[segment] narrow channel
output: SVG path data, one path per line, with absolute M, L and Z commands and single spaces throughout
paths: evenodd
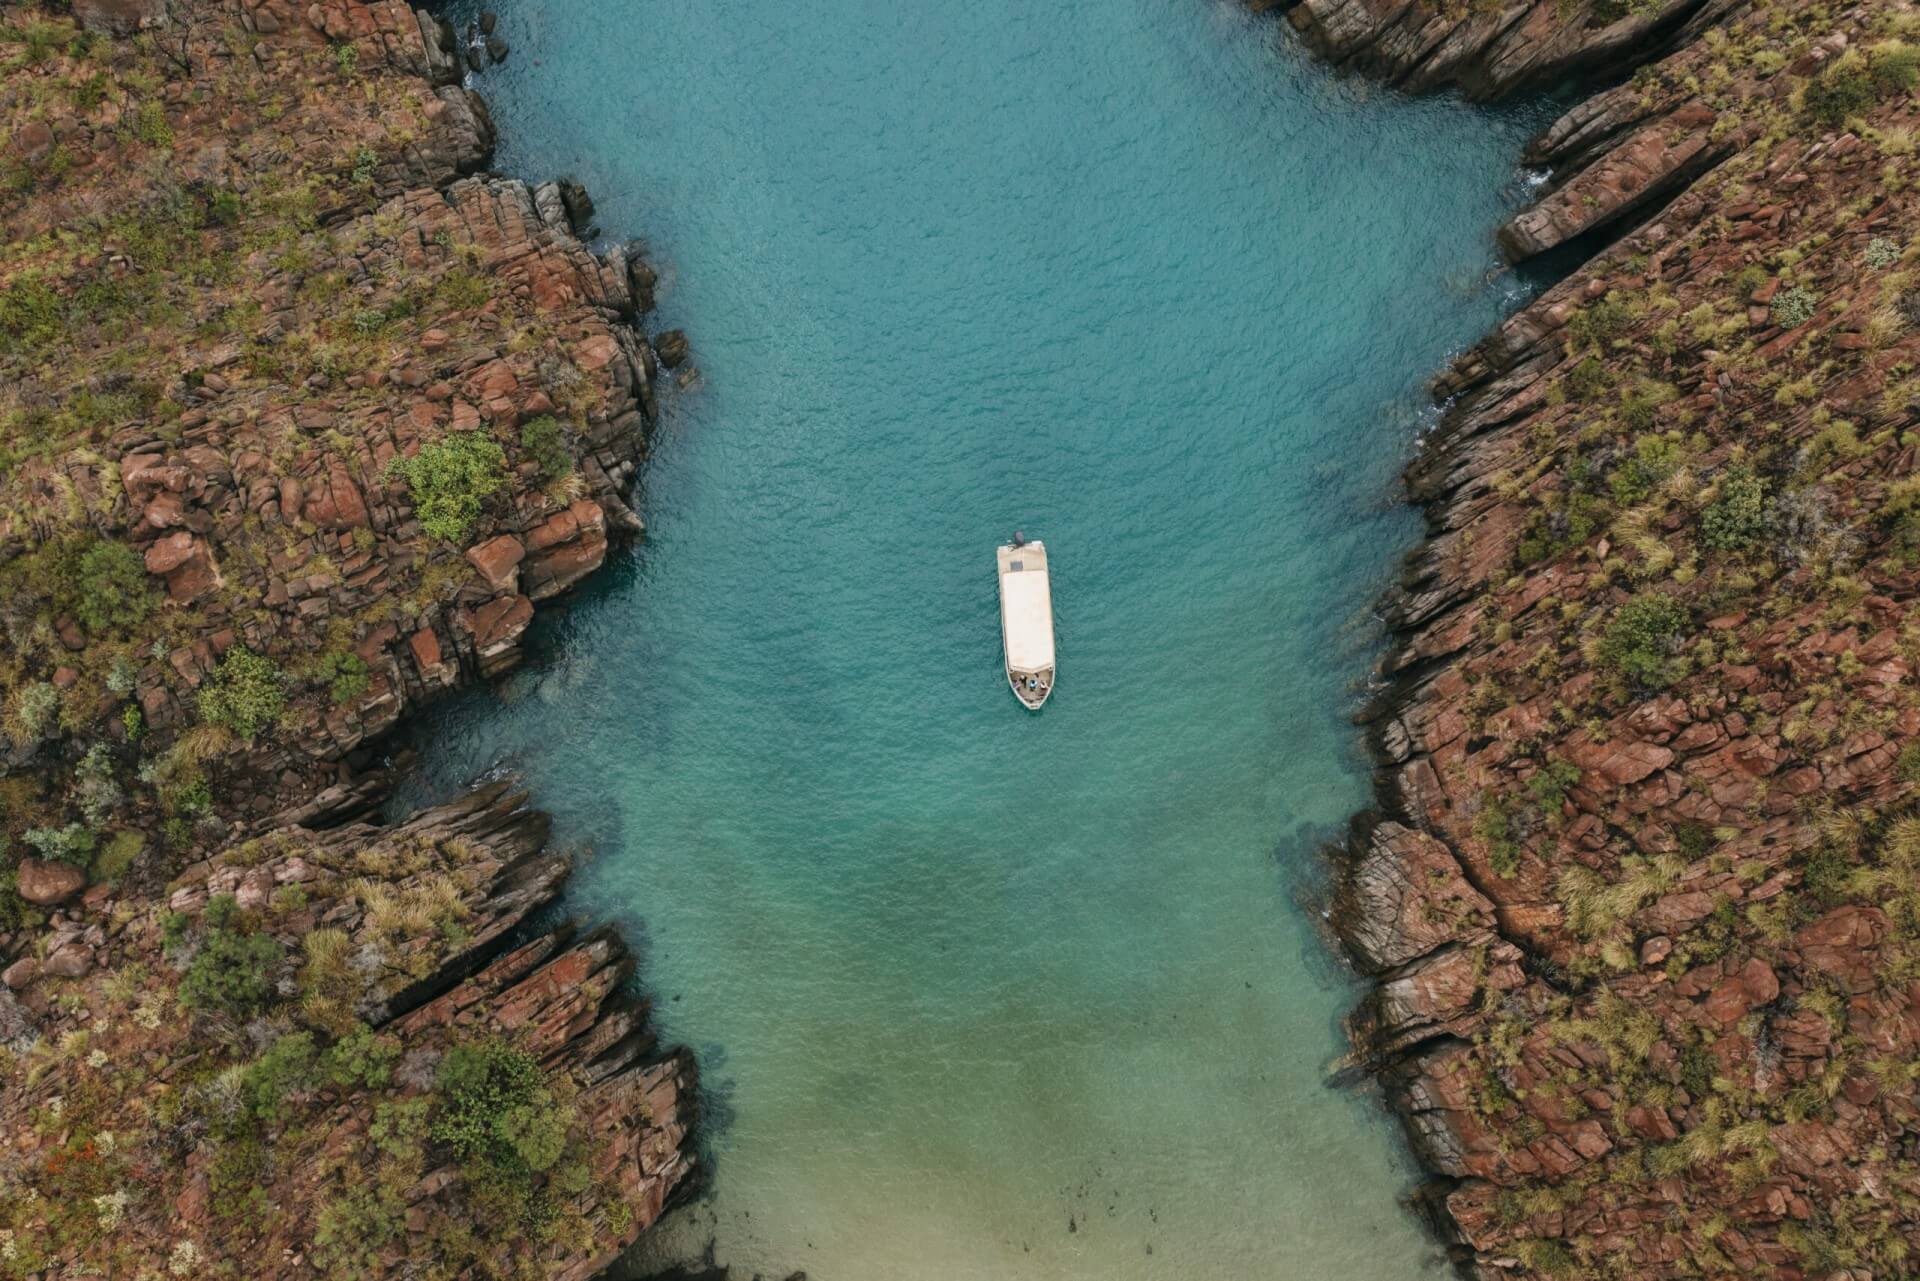
M 1086 0 L 904 5 L 861 0 L 495 0 L 510 58 L 478 79 L 502 127 L 501 170 L 584 180 L 608 235 L 645 238 L 663 275 L 660 327 L 685 326 L 702 383 L 673 397 L 637 502 L 651 533 L 632 556 L 542 625 L 531 668 L 439 714 L 428 793 L 503 762 L 521 768 L 567 839 L 596 850 L 572 896 L 576 911 L 634 928 L 666 1033 L 696 1048 L 708 1083 L 712 1189 L 648 1238 L 659 1261 L 712 1253 L 744 1276 L 804 1269 L 813 1280 L 1439 1278 L 1448 1271 L 1402 1199 L 1414 1176 L 1395 1127 L 1370 1096 L 1324 1085 L 1352 989 L 1310 917 L 1318 849 L 1369 796 L 1350 712 L 1374 642 L 1368 610 L 1418 529 L 1393 482 L 1422 425 L 1420 379 L 1524 299 L 1523 283 L 1497 273 L 1490 232 L 1520 196 L 1516 156 L 1534 117 L 1396 97 L 1316 68 L 1275 23 L 1226 0 Z M 1059 688 L 1039 715 L 1019 708 L 1001 674 L 993 547 L 1017 527 L 1048 542 L 1059 644 Z

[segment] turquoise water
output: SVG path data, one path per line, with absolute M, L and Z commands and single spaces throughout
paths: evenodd
M 705 385 L 673 398 L 639 498 L 652 537 L 542 628 L 536 664 L 500 691 L 453 704 L 432 728 L 434 769 L 415 797 L 504 762 L 522 768 L 568 839 L 595 846 L 571 906 L 634 929 L 666 1032 L 700 1051 L 711 1093 L 712 1194 L 654 1235 L 651 1258 L 691 1257 L 711 1240 L 720 1263 L 816 1280 L 1443 1277 L 1445 1268 L 1400 1200 L 1414 1175 L 1375 1100 L 1322 1085 L 1352 990 L 1302 906 L 1322 843 L 1367 796 L 1350 710 L 1374 637 L 1367 610 L 1417 526 L 1391 503 L 1393 475 L 1420 427 L 1418 380 L 1516 304 L 1522 286 L 1494 275 L 1490 233 L 1513 199 L 1524 119 L 1397 99 L 1321 74 L 1273 23 L 1207 0 L 933 4 L 519 0 L 499 6 L 512 60 L 480 80 L 502 126 L 504 171 L 583 178 L 610 234 L 646 236 L 665 275 L 659 324 L 688 327 Z M 1017 526 L 1049 543 L 1062 678 L 1043 714 L 1018 709 L 1001 676 L 992 549 Z

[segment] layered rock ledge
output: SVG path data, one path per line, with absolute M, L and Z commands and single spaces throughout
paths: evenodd
M 1568 77 L 1623 81 L 1576 104 L 1534 142 L 1528 160 L 1551 171 L 1544 197 L 1499 236 L 1515 260 L 1571 243 L 1610 245 L 1455 362 L 1434 386 L 1446 415 L 1406 473 L 1429 527 L 1391 604 L 1384 691 L 1364 717 L 1379 760 L 1379 810 L 1357 822 L 1335 905 L 1338 930 L 1377 986 L 1350 1020 L 1357 1053 L 1376 1068 L 1433 1181 L 1426 1198 L 1462 1269 L 1473 1276 L 1867 1278 L 1905 1275 L 1920 1238 L 1920 903 L 1913 897 L 1920 837 L 1919 518 L 1914 515 L 1920 415 L 1920 208 L 1913 193 L 1920 17 L 1909 3 L 1820 6 L 1795 0 L 1434 6 L 1421 0 L 1301 0 L 1287 15 L 1313 46 L 1341 64 L 1415 90 L 1452 86 L 1486 99 Z

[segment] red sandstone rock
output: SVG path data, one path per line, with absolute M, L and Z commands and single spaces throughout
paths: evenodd
M 512 592 L 517 590 L 519 565 L 526 555 L 526 549 L 520 540 L 510 535 L 501 535 L 467 550 L 466 556 L 494 592 Z
M 68 864 L 27 857 L 18 862 L 16 890 L 22 899 L 39 906 L 54 906 L 73 898 L 86 886 L 86 875 L 78 868 Z

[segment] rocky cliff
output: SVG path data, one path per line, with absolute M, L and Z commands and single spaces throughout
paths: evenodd
M 1543 198 L 1500 232 L 1516 260 L 1589 236 L 1607 247 L 1459 360 L 1435 385 L 1446 415 L 1406 474 L 1429 525 L 1389 611 L 1393 643 L 1367 723 L 1380 763 L 1379 810 L 1358 822 L 1341 873 L 1337 927 L 1376 987 L 1351 1020 L 1357 1051 L 1377 1068 L 1433 1180 L 1429 1200 L 1465 1271 L 1480 1276 L 1871 1278 L 1905 1275 L 1920 1237 L 1920 807 L 1920 605 L 1920 380 L 1920 201 L 1913 192 L 1920 19 L 1911 5 L 1675 0 L 1436 5 L 1419 0 L 1301 0 L 1288 15 L 1313 46 L 1339 62 L 1417 90 L 1452 85 L 1486 98 L 1568 76 L 1627 77 L 1572 107 L 1534 143 L 1529 160 L 1551 170 Z
M 535 930 L 527 918 L 557 896 L 566 863 L 543 849 L 545 823 L 497 786 L 392 830 L 358 826 L 385 789 L 377 741 L 425 699 L 512 667 L 536 605 L 580 582 L 641 522 L 624 500 L 656 416 L 661 357 L 642 332 L 656 277 L 631 245 L 588 250 L 591 200 L 565 181 L 536 188 L 485 173 L 493 126 L 461 72 L 490 56 L 395 0 L 80 0 L 0 10 L 0 1007 L 10 1058 L 0 1108 L 11 1142 L 0 1167 L 0 1275 L 590 1276 L 654 1218 L 691 1169 L 692 1063 L 653 1047 L 616 937 Z M 686 341 L 674 333 L 657 350 L 678 366 Z

